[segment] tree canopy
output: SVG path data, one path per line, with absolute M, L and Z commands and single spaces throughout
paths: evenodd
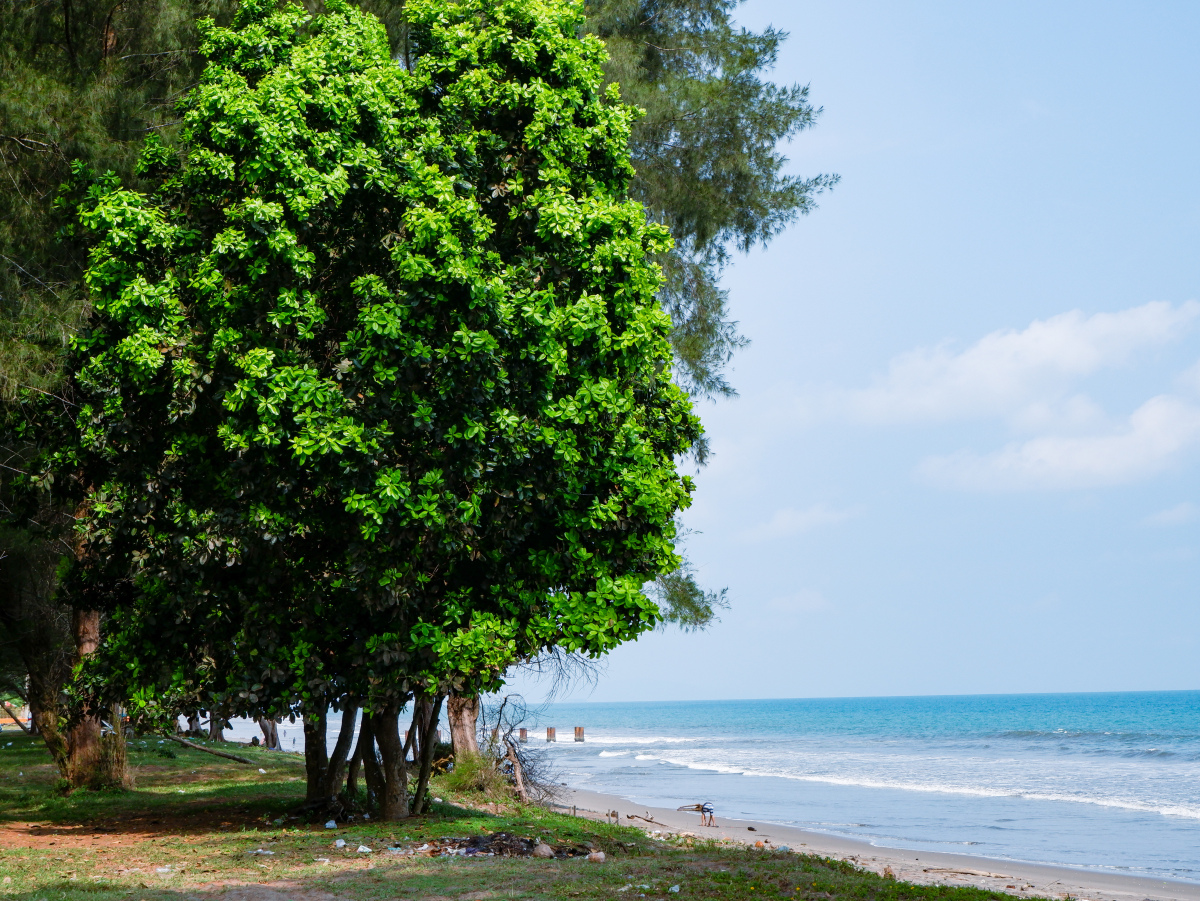
M 68 421 L 52 399 L 24 428 L 58 433 L 32 469 L 31 487 L 55 491 L 81 512 L 73 603 L 115 614 L 109 651 L 134 673 L 143 661 L 184 660 L 200 638 L 267 659 L 230 674 L 266 684 L 286 655 L 320 663 L 391 718 L 415 690 L 437 695 L 449 680 L 489 688 L 514 658 L 551 645 L 597 655 L 655 625 L 657 611 L 640 586 L 677 566 L 673 518 L 692 490 L 673 462 L 700 437 L 687 397 L 670 379 L 669 322 L 656 301 L 659 255 L 669 239 L 628 196 L 630 110 L 603 92 L 602 44 L 578 37 L 579 13 L 557 2 L 422 2 L 407 7 L 416 51 L 411 70 L 394 65 L 378 21 L 339 2 L 315 18 L 296 8 L 245 1 L 230 28 L 203 26 L 207 70 L 184 102 L 179 150 L 149 138 L 138 170 L 155 190 L 132 191 L 111 174 L 88 186 L 77 207 L 92 246 L 85 280 L 94 312 L 73 345 L 63 392 L 78 409 Z M 389 789 L 385 812 L 404 813 L 402 792 Z
M 741 340 L 718 279 L 731 251 L 767 241 L 837 179 L 788 177 L 779 145 L 815 120 L 806 88 L 763 81 L 785 34 L 735 29 L 732 0 L 589 0 L 580 8 L 361 0 L 388 32 L 345 7 L 243 2 L 232 30 L 233 0 L 124 2 L 13 4 L 0 19 L 0 173 L 11 188 L 0 192 L 0 387 L 6 406 L 4 481 L 35 459 L 43 494 L 16 517 L 15 543 L 47 541 L 53 524 L 77 518 L 85 526 L 65 596 L 79 607 L 108 609 L 123 664 L 112 685 L 150 685 L 248 714 L 302 708 L 344 695 L 393 706 L 424 686 L 490 687 L 508 663 L 554 645 L 596 654 L 667 617 L 689 628 L 710 620 L 720 595 L 702 592 L 676 554 L 671 516 L 691 490 L 668 463 L 686 448 L 703 458 L 703 436 L 670 378 L 695 395 L 731 393 L 721 369 Z M 532 15 L 534 59 L 503 54 Z M 479 15 L 497 28 L 479 45 L 459 14 Z M 656 290 L 665 319 L 644 302 Z M 442 53 L 445 70 L 421 69 Z

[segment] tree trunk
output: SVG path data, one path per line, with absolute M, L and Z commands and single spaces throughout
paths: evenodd
M 72 727 L 67 741 L 69 748 L 69 779 L 73 787 L 92 785 L 99 777 L 101 727 L 100 712 L 88 706 L 84 709 L 78 722 Z M 100 611 L 76 611 L 72 614 L 72 631 L 75 642 L 77 664 L 91 655 L 98 649 L 100 637 Z
M 361 758 L 365 780 L 369 805 L 373 806 L 378 812 L 382 803 L 385 786 L 385 780 L 375 746 L 376 742 L 375 731 L 377 716 L 364 716 L 363 728 L 360 733 Z
M 357 783 L 359 774 L 362 768 L 363 761 L 364 747 L 369 730 L 364 715 L 364 720 L 355 749 L 347 769 L 346 780 L 346 799 L 352 802 L 357 796 Z
M 382 779 L 382 792 L 378 800 L 380 817 L 386 821 L 394 821 L 407 818 L 410 813 L 407 788 L 408 780 L 405 746 L 401 739 L 399 729 L 399 711 L 396 705 L 388 705 L 379 714 L 371 716 L 372 730 L 380 750 Z
M 71 772 L 70 750 L 66 738 L 59 729 L 57 705 L 48 709 L 39 707 L 32 711 L 33 721 L 59 771 L 61 777 L 69 780 Z
M 517 793 L 522 804 L 529 804 L 529 799 L 524 783 L 523 770 L 517 749 L 515 745 L 510 739 L 506 739 L 505 743 L 507 747 L 507 755 L 513 767 L 513 770 Z
M 477 722 L 479 711 L 479 695 L 461 696 L 450 694 L 446 701 L 447 715 L 455 760 L 460 761 L 469 756 L 478 756 L 480 752 L 477 737 Z
M 278 722 L 272 718 L 259 718 L 258 723 L 264 735 L 264 747 L 268 750 L 273 750 L 277 751 L 282 750 L 279 737 Z
M 208 737 L 210 741 L 224 741 L 223 731 L 225 718 L 223 712 L 214 709 L 210 709 L 209 714 L 209 733 Z
M 96 764 L 91 783 L 98 787 L 120 788 L 128 790 L 133 788 L 133 780 L 128 768 L 127 747 L 122 722 L 123 710 L 117 705 L 111 710 L 112 722 L 112 732 L 100 738 Z
M 357 719 L 358 705 L 356 701 L 346 700 L 343 704 L 341 725 L 338 737 L 329 761 L 321 789 L 322 797 L 333 799 L 338 794 L 347 775 L 347 765 Z
M 419 769 L 417 784 L 412 804 L 413 813 L 423 813 L 426 807 L 425 798 L 436 748 L 436 733 L 440 711 L 445 695 L 440 693 L 422 707 L 428 712 L 420 726 Z
M 323 793 L 329 763 L 326 732 L 328 704 L 323 694 L 312 699 L 303 717 L 304 748 L 306 776 L 306 801 L 317 801 L 329 796 Z

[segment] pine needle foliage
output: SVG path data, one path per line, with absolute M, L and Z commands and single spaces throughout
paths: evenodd
M 631 143 L 637 175 L 631 191 L 654 219 L 668 226 L 676 243 L 663 262 L 666 279 L 659 296 L 675 324 L 672 341 L 684 383 L 702 396 L 735 393 L 722 372 L 732 353 L 745 343 L 730 318 L 727 293 L 718 282 L 732 250 L 746 251 L 766 243 L 790 223 L 815 207 L 815 197 L 838 182 L 835 174 L 804 178 L 786 173 L 781 145 L 814 124 L 821 111 L 810 102 L 808 86 L 775 84 L 765 79 L 787 34 L 771 27 L 759 33 L 736 27 L 732 19 L 740 0 L 587 0 L 588 29 L 605 41 L 609 57 L 606 78 L 620 85 L 622 100 L 645 110 L 635 125 Z
M 71 163 L 81 159 L 97 170 L 130 175 L 148 129 L 171 129 L 174 100 L 195 81 L 198 71 L 196 19 L 202 15 L 226 17 L 231 0 L 129 0 L 116 4 L 106 0 L 0 0 L 0 399 L 12 401 L 22 387 L 52 391 L 60 377 L 63 350 L 86 310 L 80 278 L 86 261 L 82 247 L 59 234 L 64 220 L 54 203 L 60 186 L 69 179 Z

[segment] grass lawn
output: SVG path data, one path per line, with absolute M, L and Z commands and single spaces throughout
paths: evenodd
M 222 898 L 228 901 L 282 901 L 492 899 L 765 899 L 943 899 L 959 901 L 1010 898 L 977 889 L 911 885 L 864 872 L 844 863 L 801 854 L 772 852 L 701 842 L 652 840 L 639 830 L 564 815 L 536 807 L 501 809 L 497 815 L 468 807 L 468 799 L 455 799 L 438 787 L 434 814 L 399 824 L 365 823 L 330 829 L 292 817 L 289 812 L 304 800 L 303 766 L 299 756 L 235 747 L 256 763 L 249 767 L 153 739 L 133 740 L 130 759 L 137 790 L 125 793 L 79 791 L 66 797 L 56 790 L 57 775 L 41 742 L 10 731 L 0 732 L 0 897 L 33 901 Z M 389 848 L 415 849 L 434 841 L 502 833 L 542 840 L 559 850 L 591 847 L 606 852 L 602 864 L 581 857 L 545 860 L 528 857 L 439 857 L 392 853 Z

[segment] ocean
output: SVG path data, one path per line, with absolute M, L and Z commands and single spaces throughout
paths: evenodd
M 562 783 L 617 795 L 636 805 L 675 807 L 710 800 L 718 818 L 763 820 L 861 840 L 885 847 L 942 851 L 1200 882 L 1200 691 L 1170 692 L 621 703 L 558 703 L 540 708 L 529 741 L 547 752 Z M 558 742 L 544 742 L 546 725 L 557 726 Z M 574 726 L 584 726 L 586 741 L 573 742 Z

